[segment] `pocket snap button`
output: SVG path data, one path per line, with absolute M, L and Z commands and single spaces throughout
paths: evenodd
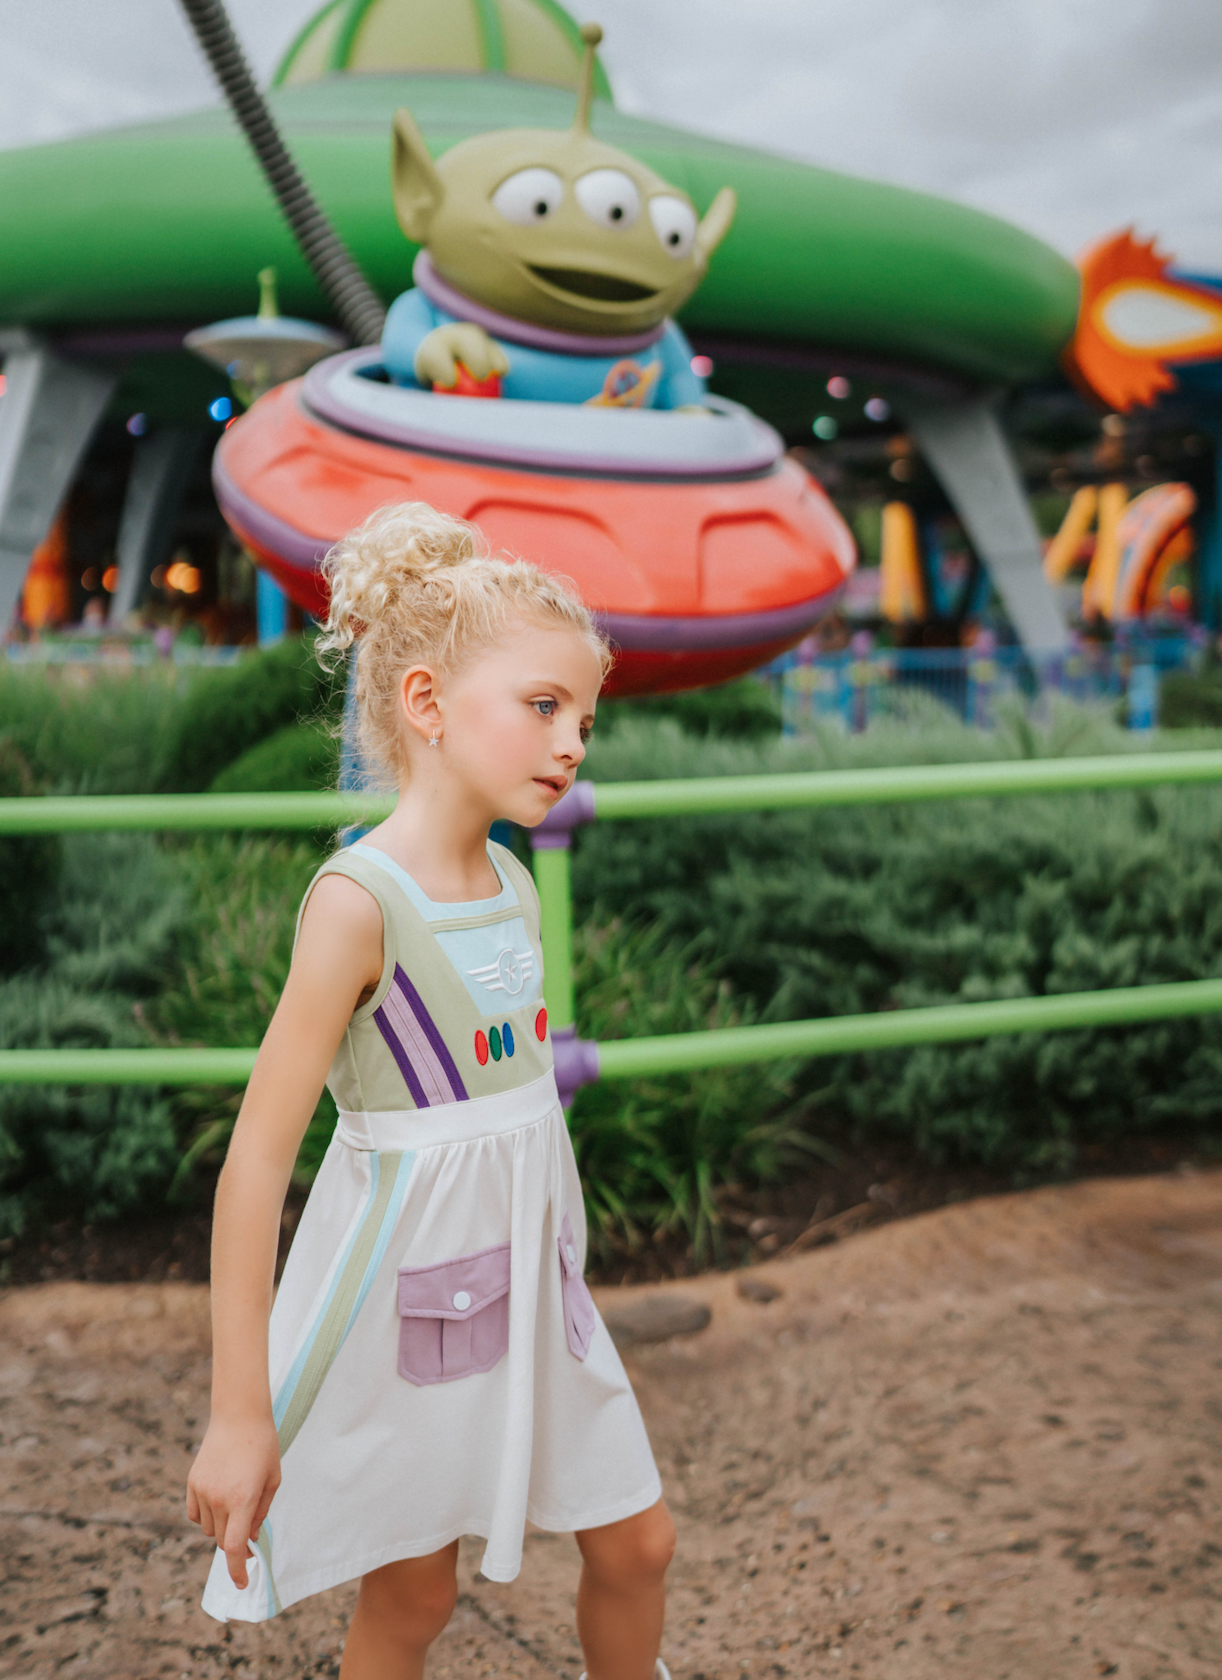
M 471 1304 L 471 1297 L 468 1292 L 460 1290 L 454 1294 L 452 1304 L 454 1309 L 458 1311 L 465 1311 Z

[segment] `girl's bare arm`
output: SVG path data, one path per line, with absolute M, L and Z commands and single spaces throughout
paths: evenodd
M 317 883 L 307 903 L 289 977 L 262 1044 L 239 1113 L 217 1189 L 212 1244 L 213 1378 L 211 1420 L 188 1481 L 187 1513 L 226 1553 L 231 1579 L 240 1587 L 247 1585 L 247 1542 L 257 1535 L 280 1480 L 279 1454 L 269 1389 L 267 1333 L 281 1215 L 295 1156 L 352 1012 L 376 988 L 383 966 L 382 915 L 374 898 L 348 877 L 328 874 Z

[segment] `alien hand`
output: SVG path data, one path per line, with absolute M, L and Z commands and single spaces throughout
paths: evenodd
M 458 362 L 462 363 L 475 380 L 483 381 L 493 374 L 503 375 L 509 371 L 509 360 L 502 348 L 479 325 L 455 321 L 433 328 L 418 345 L 414 361 L 416 379 L 427 389 L 437 385 L 448 388 L 458 380 Z

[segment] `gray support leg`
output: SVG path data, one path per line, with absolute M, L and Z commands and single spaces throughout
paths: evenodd
M 1038 533 L 1009 445 L 990 400 L 981 396 L 953 404 L 908 395 L 901 399 L 902 412 L 917 445 L 942 484 L 996 588 L 1025 651 L 1039 660 L 1063 653 L 1068 645 L 1068 631 L 1052 589 L 1044 575 Z
M 0 405 L 0 628 L 7 624 L 22 590 L 31 554 L 48 532 L 116 384 L 115 374 L 58 358 L 48 347 L 24 339 L 8 349 L 3 363 L 7 389 Z
M 168 552 L 173 520 L 204 434 L 199 428 L 162 427 L 137 441 L 123 505 L 116 549 L 119 578 L 109 609 L 109 623 L 122 627 L 129 613 L 139 605 L 154 569 Z

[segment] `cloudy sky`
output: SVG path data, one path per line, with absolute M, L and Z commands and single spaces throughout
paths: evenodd
M 1222 7 L 1217 0 L 581 0 L 570 8 L 582 19 L 594 14 L 607 30 L 604 56 L 622 107 L 827 165 L 952 196 L 1021 224 L 1070 255 L 1102 233 L 1135 222 L 1186 265 L 1222 271 Z M 0 0 L 0 146 L 26 144 L 191 108 L 216 97 L 173 0 Z M 231 13 L 257 71 L 266 76 L 300 23 L 317 8 L 311 0 L 230 0 Z

